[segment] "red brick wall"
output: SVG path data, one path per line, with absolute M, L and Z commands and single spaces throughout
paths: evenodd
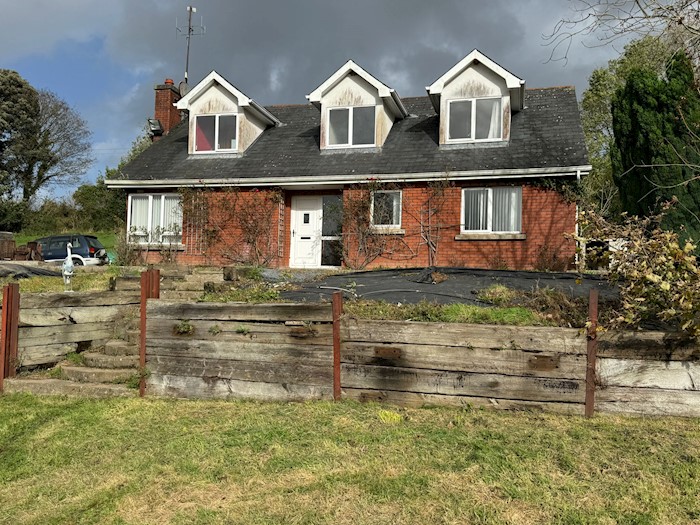
M 522 185 L 522 231 L 526 236 L 526 240 L 454 240 L 460 233 L 461 209 L 461 189 L 469 185 L 452 185 L 444 190 L 441 205 L 437 196 L 433 198 L 433 207 L 441 211 L 433 217 L 432 239 L 437 241 L 435 266 L 459 266 L 485 268 L 535 269 L 553 257 L 570 266 L 574 263 L 575 243 L 565 235 L 575 232 L 576 205 L 565 201 L 558 192 L 527 185 Z M 431 190 L 426 184 L 402 188 L 402 235 L 387 235 L 386 249 L 387 253 L 371 262 L 367 267 L 420 267 L 429 265 L 429 249 L 424 235 L 428 208 L 426 201 Z M 481 183 L 470 186 L 485 186 Z M 354 190 L 346 190 L 346 195 Z
M 550 260 L 552 256 L 572 266 L 575 253 L 575 243 L 566 235 L 575 233 L 576 204 L 566 202 L 558 192 L 524 184 L 522 188 L 522 231 L 527 238 L 523 240 L 454 240 L 460 233 L 461 209 L 461 190 L 465 185 L 453 185 L 445 189 L 443 196 L 434 198 L 433 205 L 441 210 L 433 219 L 433 240 L 437 241 L 435 265 L 486 268 L 535 269 L 542 266 L 542 260 Z M 185 216 L 183 231 L 185 250 L 176 254 L 179 264 L 204 265 L 224 265 L 239 262 L 247 255 L 241 245 L 241 229 L 236 226 L 230 204 L 233 192 L 204 192 L 211 222 L 208 227 L 218 231 L 220 241 L 207 246 L 202 240 L 205 233 L 202 225 L 192 225 Z M 385 235 L 383 243 L 384 255 L 373 260 L 367 267 L 420 267 L 429 265 L 429 252 L 424 235 L 427 209 L 426 200 L 431 191 L 425 183 L 402 188 L 402 235 Z M 293 195 L 321 195 L 333 192 L 284 192 L 283 199 L 269 214 L 269 241 L 265 243 L 273 253 L 267 266 L 284 267 L 289 266 L 290 247 L 291 201 Z M 260 201 L 275 195 L 273 190 L 240 190 L 237 194 L 238 206 L 255 208 Z M 150 253 L 148 262 L 162 262 L 159 253 Z M 344 193 L 346 199 L 351 198 L 358 190 L 346 189 Z M 346 240 L 351 255 L 355 247 L 351 238 Z

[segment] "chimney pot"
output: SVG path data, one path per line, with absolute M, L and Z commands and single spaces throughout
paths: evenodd
M 174 80 L 170 78 L 166 78 L 164 82 L 164 84 L 169 85 L 174 85 Z

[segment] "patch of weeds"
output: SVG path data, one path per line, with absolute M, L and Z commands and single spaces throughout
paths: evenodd
M 133 374 L 128 378 L 124 381 L 117 382 L 119 383 L 123 383 L 127 388 L 132 389 L 139 389 L 140 385 L 141 379 L 148 379 L 152 373 L 147 368 L 143 368 Z
M 80 366 L 84 366 L 85 364 L 85 358 L 83 354 L 75 352 L 70 353 L 66 355 L 66 360 L 67 360 L 73 365 Z
M 588 302 L 587 298 L 579 298 L 573 297 L 563 291 L 548 287 L 538 287 L 525 295 L 525 305 L 531 309 L 537 312 L 546 320 L 550 323 L 559 326 L 584 327 L 587 320 L 588 306 Z
M 202 298 L 202 302 L 242 302 L 257 303 L 280 302 L 280 295 L 279 290 L 270 287 L 267 283 L 261 282 L 245 288 L 233 288 L 224 292 L 216 293 L 205 293 Z
M 521 296 L 521 293 L 506 286 L 501 284 L 493 284 L 487 288 L 478 291 L 477 295 L 478 299 L 498 306 L 509 306 L 513 304 L 517 298 Z
M 235 331 L 237 334 L 246 335 L 251 331 L 246 327 L 242 325 L 241 325 L 237 327 L 236 327 Z
M 216 336 L 222 332 L 222 330 L 218 325 L 214 325 L 210 327 L 208 331 L 209 333 Z
M 47 371 L 47 377 L 51 378 L 52 379 L 65 379 L 65 374 L 64 374 L 61 366 L 56 366 Z
M 380 421 L 385 424 L 390 425 L 395 425 L 400 423 L 403 421 L 403 417 L 401 414 L 391 410 L 385 410 L 381 409 L 383 410 L 379 410 L 377 414 Z
M 194 324 L 193 326 L 188 319 L 183 319 L 173 327 L 173 333 L 176 335 L 190 335 L 194 334 L 195 330 Z

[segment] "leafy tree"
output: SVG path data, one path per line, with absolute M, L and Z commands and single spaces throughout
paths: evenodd
M 700 182 L 697 177 L 700 154 L 697 147 L 700 133 L 700 100 L 691 63 L 687 56 L 681 54 L 673 57 L 663 76 L 645 69 L 635 69 L 630 72 L 623 88 L 617 91 L 612 104 L 613 127 L 617 152 L 613 159 L 614 180 L 619 190 L 623 209 L 634 215 L 648 215 L 654 213 L 661 202 L 672 201 L 676 204 L 665 214 L 662 226 L 700 240 Z
M 624 84 L 631 71 L 635 69 L 643 69 L 656 74 L 664 72 L 666 64 L 672 55 L 672 46 L 667 40 L 645 37 L 628 44 L 619 58 L 609 61 L 607 67 L 594 70 L 589 79 L 589 86 L 583 94 L 581 103 L 582 123 L 592 169 L 591 174 L 583 181 L 583 197 L 589 208 L 593 209 L 607 217 L 614 217 L 620 212 L 620 205 L 618 193 L 612 177 L 611 153 L 615 150 L 615 140 L 613 131 L 611 105 L 614 95 Z
M 25 210 L 38 191 L 52 184 L 73 184 L 85 173 L 92 163 L 90 138 L 91 134 L 82 118 L 64 101 L 50 91 L 36 91 L 16 72 L 9 70 L 0 70 L 0 182 L 3 192 L 2 205 L 18 208 L 13 202 L 20 200 Z
M 83 184 L 73 193 L 72 197 L 79 214 L 82 229 L 94 231 L 108 231 L 123 224 L 125 217 L 126 196 L 122 190 L 109 189 L 106 185 L 104 176 L 99 176 L 94 184 Z

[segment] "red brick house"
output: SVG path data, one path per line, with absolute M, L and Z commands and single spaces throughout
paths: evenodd
M 574 88 L 525 89 L 525 82 L 475 50 L 427 88 L 428 96 L 401 99 L 397 93 L 350 60 L 306 97 L 311 104 L 261 107 L 214 71 L 182 97 L 171 81 L 156 87 L 156 115 L 164 135 L 122 170 L 122 179 L 107 182 L 128 192 L 127 222 L 131 237 L 156 261 L 163 250 L 183 264 L 224 264 L 254 262 L 276 267 L 375 266 L 445 266 L 535 268 L 544 257 L 572 264 L 575 252 L 576 206 L 559 191 L 562 182 L 576 183 L 590 171 Z

